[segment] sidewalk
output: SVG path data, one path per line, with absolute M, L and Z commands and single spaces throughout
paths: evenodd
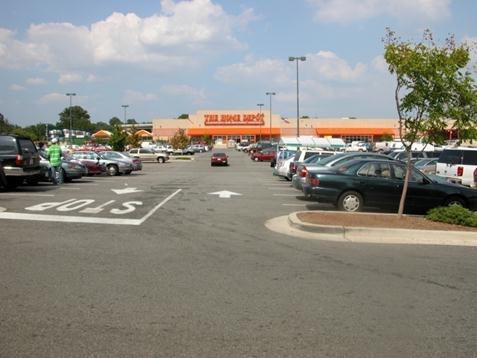
M 474 232 L 450 231 L 423 230 L 403 229 L 377 228 L 339 226 L 310 224 L 304 222 L 299 219 L 296 212 L 288 215 L 268 220 L 264 225 L 269 229 L 276 232 L 302 238 L 342 242 L 390 244 L 438 245 L 469 246 L 477 246 L 477 234 Z

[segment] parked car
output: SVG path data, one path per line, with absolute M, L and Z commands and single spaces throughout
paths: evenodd
M 323 157 L 327 157 L 336 153 L 332 151 L 327 151 L 320 149 L 305 149 L 297 151 L 294 157 L 293 161 L 290 162 L 286 176 L 288 180 L 292 180 L 293 175 L 296 173 L 298 164 L 303 162 L 309 158 L 317 154 L 321 154 L 320 161 Z M 318 162 L 319 160 L 315 161 Z
M 276 152 L 275 148 L 270 147 L 270 148 L 263 149 L 262 151 L 255 152 L 251 154 L 251 159 L 255 161 L 270 161 L 275 157 L 276 153 Z
M 99 153 L 103 158 L 111 160 L 122 160 L 131 163 L 133 167 L 132 171 L 138 171 L 142 170 L 142 162 L 140 158 L 135 157 L 131 157 L 127 152 L 111 151 L 101 151 L 103 152 L 99 152 Z
M 305 196 L 310 196 L 320 202 L 332 203 L 342 210 L 352 212 L 361 211 L 365 206 L 384 209 L 397 210 L 400 201 L 406 170 L 406 164 L 398 161 L 363 159 L 359 159 L 346 162 L 334 167 L 323 167 L 307 174 L 306 182 L 302 185 Z M 434 181 L 418 170 L 413 168 L 409 183 L 405 207 L 406 212 L 423 213 L 434 207 L 452 205 L 456 204 L 477 211 L 477 190 L 472 189 L 459 185 Z
M 36 147 L 32 141 L 26 137 L 15 135 L 0 135 L 0 164 L 3 168 L 3 173 L 7 188 L 14 188 L 22 183 L 26 180 L 33 180 L 39 176 L 41 172 L 40 161 L 40 156 Z
M 7 181 L 2 164 L 0 164 L 0 189 L 2 188 L 6 188 L 7 186 Z
M 241 141 L 241 142 L 236 144 L 236 150 L 241 151 L 243 151 L 244 148 L 249 146 L 251 144 L 247 141 Z
M 100 164 L 104 165 L 106 168 L 106 173 L 111 176 L 123 174 L 127 175 L 131 173 L 133 169 L 132 163 L 126 161 L 120 160 L 113 160 L 105 158 L 98 153 L 91 151 L 85 151 L 83 152 L 74 152 L 73 155 L 80 155 L 77 153 L 81 153 L 82 157 L 94 160 L 99 160 Z
M 414 162 L 414 166 L 421 171 L 426 174 L 435 174 L 436 170 L 436 166 L 437 164 L 438 158 L 423 158 L 425 159 L 416 160 L 418 161 Z
M 129 150 L 129 152 L 130 156 L 139 158 L 144 162 L 148 162 L 146 161 L 153 162 L 164 163 L 169 160 L 169 156 L 167 153 L 161 152 L 157 152 L 149 148 L 134 148 Z
M 87 175 L 89 176 L 102 174 L 106 172 L 106 166 L 102 163 L 100 161 L 99 155 L 89 155 L 90 152 L 74 152 L 70 154 L 70 157 L 85 166 L 87 170 Z
M 441 152 L 439 151 L 414 151 L 414 150 L 410 152 L 411 154 L 411 160 L 412 162 L 416 162 L 418 160 L 426 158 L 438 158 Z M 407 152 L 404 150 L 397 150 L 387 154 L 394 159 L 403 161 L 407 161 Z
M 201 144 L 193 144 L 189 147 L 197 153 L 198 151 L 199 153 L 206 152 L 208 149 L 205 145 Z
M 227 157 L 226 153 L 220 152 L 216 152 L 212 154 L 211 159 L 211 166 L 222 165 L 227 166 L 229 165 L 228 160 L 228 155 Z
M 289 166 L 289 163 L 294 160 L 294 157 L 296 153 L 296 150 L 291 150 L 285 149 L 287 150 L 281 150 L 277 152 L 275 158 L 272 160 L 270 165 L 274 167 L 273 174 L 273 175 L 285 178 L 287 178 L 287 174 Z
M 69 182 L 75 179 L 80 179 L 89 173 L 86 166 L 82 164 L 76 159 L 72 157 L 62 157 L 61 162 L 61 173 L 64 182 Z M 51 177 L 52 173 L 51 166 L 48 159 L 40 157 L 41 170 L 41 174 L 33 180 L 30 179 L 26 181 L 29 184 L 35 184 L 39 181 L 51 181 Z
M 360 141 L 353 141 L 350 143 L 346 144 L 345 148 L 344 149 L 345 152 L 364 152 L 369 151 L 371 146 L 368 143 Z
M 477 187 L 477 148 L 463 147 L 456 148 L 445 148 L 439 157 L 436 167 L 436 174 L 448 178 L 448 179 L 461 184 L 472 187 Z

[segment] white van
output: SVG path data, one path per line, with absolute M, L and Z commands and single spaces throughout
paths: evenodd
M 473 187 L 477 187 L 477 148 L 463 147 L 458 147 L 456 148 L 448 148 L 444 149 L 439 157 L 436 168 L 436 174 L 440 176 L 445 177 L 450 181 Z

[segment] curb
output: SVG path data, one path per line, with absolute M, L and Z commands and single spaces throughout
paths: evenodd
M 447 245 L 470 246 L 477 246 L 477 233 L 473 232 L 455 231 L 423 230 L 361 227 L 351 227 L 341 226 L 312 224 L 301 221 L 296 214 L 301 212 L 295 212 L 288 215 L 288 224 L 294 228 L 303 231 L 317 234 L 317 238 L 324 239 L 329 238 L 335 240 L 343 240 L 351 242 L 369 243 L 408 244 L 424 244 Z

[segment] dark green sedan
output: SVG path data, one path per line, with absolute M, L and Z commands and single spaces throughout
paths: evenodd
M 406 172 L 406 167 L 404 163 L 391 161 L 363 159 L 348 161 L 336 167 L 328 167 L 316 168 L 308 173 L 303 188 L 305 196 L 313 198 L 320 202 L 334 204 L 341 210 L 352 212 L 362 211 L 364 207 L 369 207 L 393 210 L 398 210 Z M 477 190 L 454 184 L 438 182 L 433 180 L 413 167 L 406 198 L 405 212 L 424 213 L 434 207 L 456 204 L 477 211 Z

